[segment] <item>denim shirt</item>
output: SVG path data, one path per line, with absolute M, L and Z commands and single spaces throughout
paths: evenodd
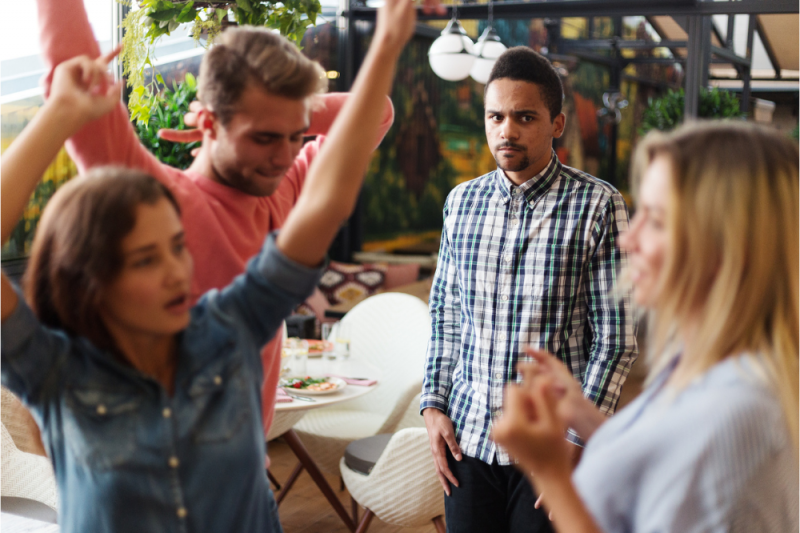
M 54 468 L 60 497 L 59 520 L 62 532 L 273 532 L 277 519 L 265 471 L 265 445 L 261 413 L 260 390 L 263 372 L 259 352 L 293 308 L 312 292 L 322 271 L 295 264 L 277 250 L 274 233 L 243 273 L 224 289 L 207 292 L 192 310 L 190 325 L 179 336 L 179 351 L 173 398 L 156 380 L 123 363 L 115 355 L 98 350 L 87 340 L 42 326 L 22 298 L 13 314 L 2 324 L 2 383 L 27 404 L 41 429 L 43 441 Z

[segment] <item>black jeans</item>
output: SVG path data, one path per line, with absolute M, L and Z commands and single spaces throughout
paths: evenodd
M 450 485 L 451 497 L 445 496 L 445 516 L 448 533 L 550 533 L 554 531 L 544 509 L 534 509 L 534 503 L 536 498 L 530 484 L 524 475 L 513 465 L 499 465 L 495 459 L 491 465 L 480 460 L 462 455 L 462 461 L 456 461 L 447 449 L 448 465 L 459 483 L 460 487 Z

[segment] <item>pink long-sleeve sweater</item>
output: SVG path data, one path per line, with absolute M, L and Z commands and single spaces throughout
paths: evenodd
M 213 181 L 205 176 L 171 167 L 160 162 L 140 143 L 123 104 L 104 117 L 88 124 L 67 142 L 67 150 L 81 171 L 104 165 L 114 165 L 140 169 L 152 175 L 171 190 L 180 203 L 187 244 L 193 256 L 195 268 L 192 291 L 195 300 L 210 289 L 224 287 L 245 270 L 246 262 L 261 248 L 267 233 L 281 227 L 298 198 L 312 160 L 318 153 L 325 134 L 347 98 L 347 94 L 330 94 L 322 97 L 321 105 L 315 108 L 307 135 L 317 135 L 316 140 L 306 143 L 275 193 L 268 197 L 254 197 Z M 43 58 L 48 66 L 50 73 L 44 82 L 47 96 L 53 68 L 63 61 L 79 55 L 98 57 L 100 52 L 81 0 L 37 0 Z M 280 335 L 265 346 L 262 352 L 264 379 L 262 386 L 262 407 L 264 431 L 268 432 L 274 413 L 275 397 L 280 370 Z M 393 110 L 388 99 L 377 145 L 393 123 Z

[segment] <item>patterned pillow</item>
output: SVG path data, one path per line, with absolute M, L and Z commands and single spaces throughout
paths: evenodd
M 320 289 L 327 298 L 331 305 L 336 305 L 343 302 L 374 294 L 384 285 L 385 275 L 382 270 L 371 265 L 348 264 L 335 262 L 331 262 L 322 277 L 318 285 Z

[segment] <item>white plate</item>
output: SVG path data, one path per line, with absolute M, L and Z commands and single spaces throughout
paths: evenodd
M 333 377 L 327 377 L 328 382 L 335 384 L 336 387 L 328 390 L 320 391 L 301 389 L 281 385 L 281 388 L 290 393 L 294 393 L 300 395 L 306 395 L 310 396 L 317 395 L 325 395 L 332 394 L 341 390 L 347 386 L 346 382 L 339 378 Z M 288 382 L 295 378 L 293 377 L 289 377 L 285 378 L 281 378 L 281 383 Z M 321 378 L 325 376 L 310 376 L 316 378 Z

